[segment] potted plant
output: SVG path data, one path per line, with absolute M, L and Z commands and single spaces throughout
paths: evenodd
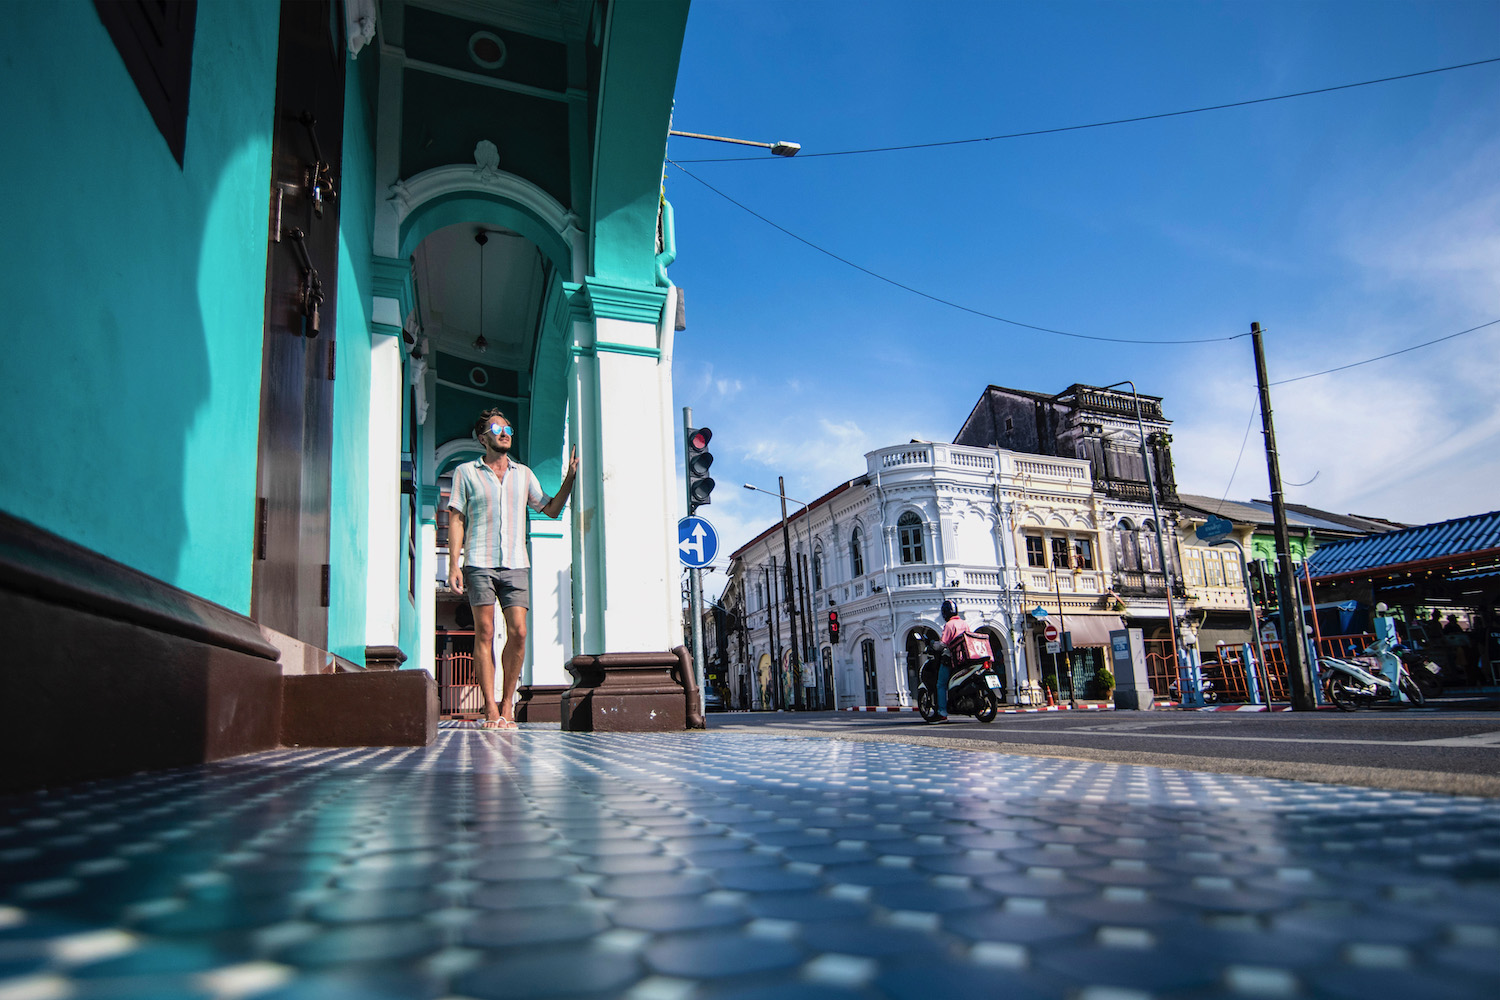
M 1096 673 L 1096 679 L 1103 691 L 1103 697 L 1106 701 L 1112 699 L 1114 690 L 1116 685 L 1116 680 L 1111 670 L 1107 667 L 1099 667 Z

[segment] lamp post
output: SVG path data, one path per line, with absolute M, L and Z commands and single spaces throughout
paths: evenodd
M 1164 531 L 1157 500 L 1157 492 L 1153 467 L 1147 445 L 1142 422 L 1138 391 L 1134 382 L 1126 379 L 1101 388 L 1105 390 L 1127 385 L 1131 387 L 1140 448 L 1147 478 L 1148 491 L 1156 532 L 1157 549 L 1164 579 L 1173 665 L 1173 670 L 1180 669 L 1180 656 L 1177 643 L 1175 611 L 1172 596 L 1172 589 L 1164 542 Z
M 788 157 L 794 156 L 801 148 L 799 143 L 784 141 L 770 143 L 706 134 L 686 132 L 673 129 L 668 132 L 670 136 L 700 139 L 769 149 L 773 155 Z
M 799 711 L 803 709 L 802 659 L 797 637 L 796 622 L 798 613 L 795 587 L 791 566 L 790 538 L 786 508 L 787 497 L 784 491 L 784 477 L 778 476 L 778 493 L 772 493 L 748 483 L 743 484 L 744 488 L 779 497 L 781 505 L 781 522 L 783 539 L 786 580 L 785 594 L 788 608 L 790 632 L 790 651 L 792 658 L 794 690 L 794 708 Z M 807 504 L 792 500 L 798 503 L 807 511 Z

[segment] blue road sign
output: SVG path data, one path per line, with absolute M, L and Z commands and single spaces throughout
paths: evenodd
M 706 519 L 696 516 L 688 516 L 679 520 L 679 556 L 683 565 L 690 568 L 702 568 L 710 564 L 717 553 L 718 543 L 716 531 Z
M 1196 529 L 1195 534 L 1200 540 L 1209 541 L 1228 536 L 1233 530 L 1233 525 L 1229 520 L 1216 516 L 1210 516 L 1205 523 Z

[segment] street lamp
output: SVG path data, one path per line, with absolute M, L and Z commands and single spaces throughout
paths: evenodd
M 786 504 L 788 498 L 784 492 L 784 477 L 778 476 L 778 493 L 772 493 L 748 483 L 743 484 L 744 488 L 780 498 L 786 581 L 785 593 L 788 604 L 790 641 L 793 670 L 794 697 L 794 709 L 803 710 L 802 662 L 796 630 L 797 603 L 791 566 L 791 556 Z M 802 504 L 805 512 L 808 505 Z
M 1156 532 L 1157 547 L 1164 580 L 1168 615 L 1169 635 L 1173 657 L 1173 670 L 1181 669 L 1180 656 L 1177 643 L 1175 611 L 1172 596 L 1171 581 L 1164 542 L 1164 529 L 1157 501 L 1157 492 L 1151 459 L 1148 450 L 1142 422 L 1138 391 L 1133 380 L 1126 379 L 1101 388 L 1105 390 L 1127 385 L 1131 387 L 1140 448 L 1147 478 L 1149 496 Z
M 751 146 L 769 149 L 775 155 L 786 157 L 794 156 L 801 148 L 800 144 L 786 141 L 781 141 L 770 143 L 674 130 L 669 130 L 669 136 L 684 137 Z

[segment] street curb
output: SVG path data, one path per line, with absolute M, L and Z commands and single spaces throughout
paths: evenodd
M 1115 707 L 1111 705 L 1084 705 L 1075 709 L 1069 706 L 1060 705 L 1056 706 L 1043 706 L 1024 708 L 1010 708 L 1000 709 L 998 714 L 1021 714 L 1062 711 L 1114 711 Z M 848 712 L 917 712 L 916 707 L 878 706 L 852 706 L 841 710 Z

